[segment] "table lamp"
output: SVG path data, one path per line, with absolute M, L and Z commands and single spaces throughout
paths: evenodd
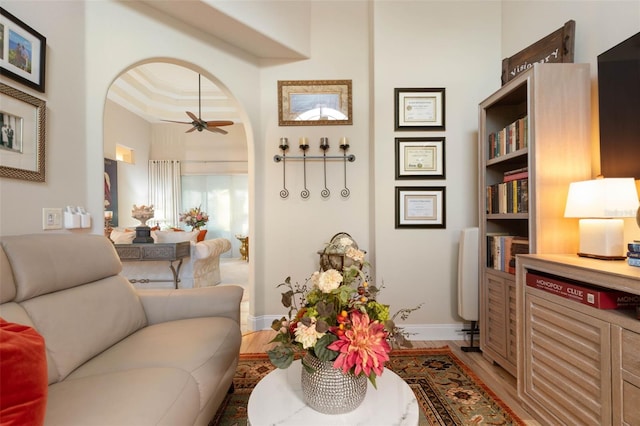
M 639 205 L 638 196 L 633 178 L 603 178 L 588 181 L 574 182 L 570 184 L 564 216 L 568 218 L 580 218 L 579 225 L 579 256 L 610 260 L 624 260 L 626 256 L 624 240 L 624 222 L 622 218 L 635 217 Z

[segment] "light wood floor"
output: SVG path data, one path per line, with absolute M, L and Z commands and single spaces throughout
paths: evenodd
M 517 395 L 516 380 L 502 368 L 487 361 L 481 353 L 461 351 L 461 346 L 467 346 L 469 342 L 459 341 L 413 341 L 414 348 L 437 348 L 445 346 L 449 346 L 454 354 L 463 362 L 506 404 L 522 419 L 529 425 L 539 425 L 527 411 L 519 401 Z M 240 353 L 263 353 L 273 345 L 269 343 L 276 331 L 264 330 L 263 331 L 251 332 L 244 335 Z

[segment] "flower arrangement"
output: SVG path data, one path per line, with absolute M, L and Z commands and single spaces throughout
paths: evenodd
M 208 213 L 202 211 L 200 206 L 195 208 L 192 208 L 186 212 L 180 214 L 179 221 L 184 223 L 189 226 L 194 230 L 204 226 L 209 219 Z
M 412 311 L 421 308 L 403 309 L 391 317 L 389 313 L 389 306 L 379 303 L 376 299 L 380 289 L 370 283 L 365 271 L 369 264 L 365 259 L 365 255 L 349 237 L 342 237 L 328 245 L 326 250 L 334 253 L 343 252 L 345 257 L 342 271 L 330 268 L 314 272 L 303 284 L 292 284 L 290 276 L 278 286 L 287 289 L 282 295 L 282 303 L 288 310 L 288 316 L 272 322 L 272 328 L 278 332 L 272 341 L 279 344 L 267 352 L 272 363 L 279 368 L 287 368 L 301 352 L 307 351 L 322 361 L 333 361 L 333 366 L 346 373 L 351 372 L 356 376 L 364 374 L 375 387 L 375 378 L 382 373 L 392 345 L 411 347 L 410 341 L 406 339 L 405 333 L 395 325 L 394 320 L 399 315 L 405 320 Z

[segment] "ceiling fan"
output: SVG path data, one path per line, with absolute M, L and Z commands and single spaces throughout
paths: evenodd
M 161 121 L 183 124 L 189 124 L 193 126 L 185 132 L 187 133 L 192 132 L 196 130 L 200 132 L 204 130 L 223 134 L 227 134 L 228 132 L 218 127 L 224 126 L 233 125 L 234 121 L 222 120 L 205 121 L 201 117 L 201 75 L 198 73 L 199 87 L 199 112 L 198 116 L 187 110 L 186 113 L 192 120 L 191 122 L 185 122 L 169 120 L 163 120 Z

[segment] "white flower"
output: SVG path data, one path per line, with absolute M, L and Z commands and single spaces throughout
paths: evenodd
M 317 271 L 315 271 L 310 278 L 311 282 L 314 287 L 318 287 L 320 273 Z
M 364 260 L 365 254 L 363 251 L 356 249 L 352 247 L 349 247 L 346 252 L 345 255 L 350 258 L 357 262 L 362 263 Z
M 325 333 L 319 333 L 316 331 L 315 320 L 316 319 L 312 319 L 312 324 L 307 327 L 301 322 L 298 323 L 295 332 L 295 341 L 301 343 L 304 349 L 313 348 L 318 339 L 324 336 Z
M 351 246 L 351 245 L 353 242 L 350 238 L 346 237 L 343 237 L 339 239 L 339 245 L 344 247 Z
M 333 290 L 337 289 L 343 281 L 343 277 L 341 273 L 333 269 L 329 269 L 319 275 L 316 286 L 324 293 L 329 293 Z

